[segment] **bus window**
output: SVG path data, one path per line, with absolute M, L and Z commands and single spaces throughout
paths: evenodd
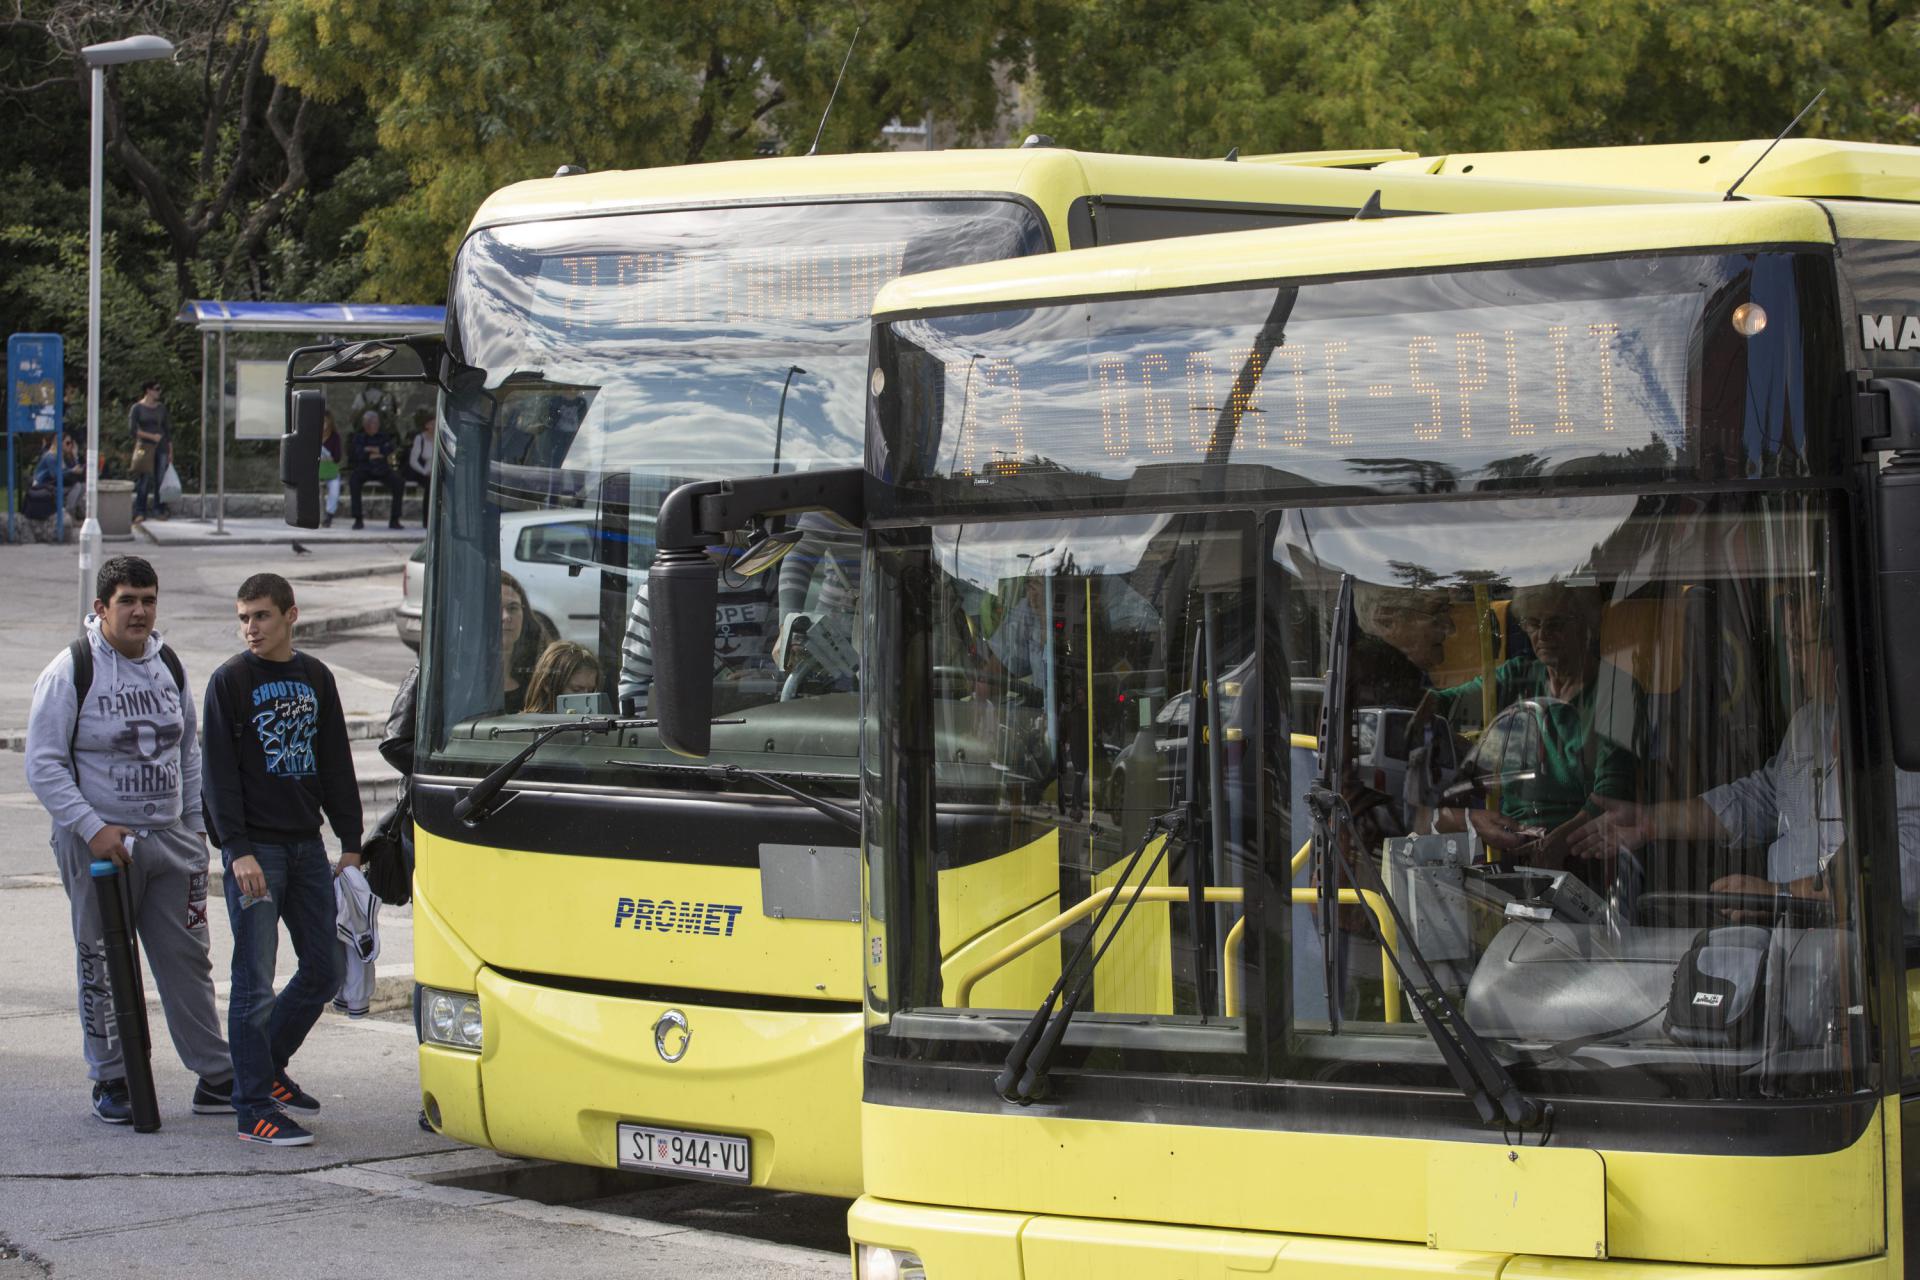
M 660 212 L 508 225 L 477 232 L 462 249 L 453 278 L 448 337 L 457 368 L 446 396 L 431 611 L 436 640 L 424 657 L 421 745 L 439 772 L 473 776 L 509 757 L 526 739 L 499 735 L 505 718 L 586 714 L 647 716 L 653 660 L 645 573 L 653 558 L 655 514 L 664 495 L 690 480 L 845 465 L 861 456 L 869 303 L 896 274 L 1044 249 L 1045 232 L 1025 208 L 1006 200 L 927 201 L 898 200 Z M 849 532 L 807 520 L 802 541 L 778 572 L 752 577 L 724 572 L 713 646 L 716 713 L 734 722 L 716 737 L 716 760 L 851 778 L 857 748 L 859 543 Z M 706 786 L 670 772 L 674 760 L 644 725 L 596 742 L 585 735 L 545 746 L 523 778 L 617 786 Z M 738 548 L 713 547 L 715 560 L 730 566 Z
M 1310 224 L 1349 218 L 1353 210 L 1289 210 L 1268 206 L 1210 204 L 1196 201 L 1132 201 L 1108 197 L 1090 200 L 1092 244 L 1109 245 L 1187 236 Z
M 928 986 L 893 995 L 895 1009 L 1032 1008 L 1094 926 L 1093 913 L 1110 895 L 1146 886 L 1129 917 L 1100 926 L 1100 939 L 1115 931 L 1112 952 L 1098 965 L 1082 1016 L 1114 1045 L 1129 1041 L 1128 1017 L 1155 1013 L 1195 1032 L 1177 1048 L 1231 1054 L 1245 1047 L 1233 992 L 1244 989 L 1246 890 L 1254 847 L 1252 728 L 1257 716 L 1255 581 L 1248 568 L 1250 523 L 1244 516 L 1154 515 L 934 527 L 926 543 L 882 551 L 877 565 L 887 584 L 879 626 L 923 628 L 926 670 L 907 686 L 928 688 L 934 779 L 944 819 L 927 857 L 939 904 L 928 935 Z M 1166 821 L 1191 805 L 1205 820 L 1167 834 Z M 1154 1032 L 1133 1048 L 1148 1053 L 1177 1046 Z M 922 605 L 896 594 L 921 583 Z M 889 840 L 884 812 L 874 839 Z
M 1860 909 L 1850 818 L 1859 799 L 1843 707 L 1827 501 L 1814 495 L 1649 498 L 1627 495 L 1420 509 L 1369 507 L 1292 512 L 1274 549 L 1291 597 L 1289 649 L 1326 649 L 1339 581 L 1355 581 L 1349 723 L 1331 728 L 1378 756 L 1377 718 L 1394 708 L 1410 714 L 1394 770 L 1358 768 L 1343 784 L 1358 820 L 1345 838 L 1407 911 L 1422 952 L 1477 1031 L 1492 1038 L 1555 1042 L 1593 1037 L 1615 1049 L 1608 1061 L 1653 1079 L 1676 1073 L 1735 1097 L 1764 1085 L 1706 1050 L 1744 1045 L 1765 1016 L 1758 988 L 1717 987 L 1696 1005 L 1672 996 L 1703 938 L 1761 964 L 1770 952 L 1768 924 L 1791 922 L 1795 940 L 1779 976 L 1794 989 L 1769 995 L 1796 1018 L 1808 1080 L 1842 1081 L 1864 1061 L 1864 1029 L 1847 1021 L 1863 990 L 1853 941 Z M 1330 936 L 1340 952 L 1328 966 L 1308 907 L 1296 907 L 1295 1006 L 1363 1024 L 1389 1019 L 1381 953 L 1358 909 L 1346 909 Z M 1920 868 L 1920 779 L 1899 777 L 1898 845 L 1904 871 Z M 1577 949 L 1581 966 L 1550 963 L 1553 950 Z M 1595 965 L 1614 969 L 1610 984 L 1583 975 Z M 1504 658 L 1495 634 L 1503 614 L 1509 625 Z

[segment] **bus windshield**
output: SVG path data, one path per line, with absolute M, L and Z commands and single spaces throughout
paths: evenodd
M 857 464 L 863 436 L 868 304 L 894 275 L 1048 249 L 1047 231 L 1026 207 L 1006 199 L 833 202 L 628 214 L 505 225 L 473 234 L 457 258 L 448 306 L 450 362 L 433 486 L 432 566 L 423 650 L 421 741 L 428 771 L 459 776 L 485 772 L 528 740 L 500 733 L 582 716 L 646 718 L 652 675 L 646 583 L 656 510 L 664 494 L 688 481 Z M 859 538 L 823 519 L 802 519 L 804 538 L 777 571 L 753 579 L 724 573 L 714 643 L 715 712 L 732 722 L 715 736 L 715 759 L 768 770 L 849 775 L 857 751 Z M 551 741 L 521 776 L 564 784 L 686 786 L 648 728 Z M 713 548 L 724 563 L 738 548 Z
M 869 752 L 870 913 L 893 959 L 870 993 L 898 1038 L 946 1043 L 958 1059 L 990 1062 L 1063 971 L 1143 845 L 1168 843 L 1064 1040 L 1067 1067 L 1370 1083 L 1446 1081 L 1392 959 L 1457 1008 L 1526 1090 L 1646 1097 L 1786 1097 L 1850 1091 L 1867 1078 L 1859 919 L 1865 865 L 1920 862 L 1920 779 L 1871 779 L 1849 714 L 1844 512 L 1821 476 L 1843 426 L 1809 354 L 1831 334 L 1831 299 L 1789 254 L 1561 266 L 1081 303 L 896 321 L 880 349 L 889 392 L 876 425 L 925 520 L 891 519 L 872 558 L 874 751 Z M 1311 859 L 1306 788 L 1321 776 L 1323 734 L 1344 737 L 1336 858 Z M 1436 482 L 1451 501 L 1413 501 L 1354 490 Z

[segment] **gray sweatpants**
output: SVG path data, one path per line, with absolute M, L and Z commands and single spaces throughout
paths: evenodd
M 132 866 L 127 869 L 135 932 L 157 985 L 169 1032 L 182 1062 L 193 1072 L 216 1082 L 231 1078 L 232 1066 L 216 1009 L 212 983 L 207 912 L 209 852 L 201 837 L 177 825 L 136 836 Z M 69 900 L 76 954 L 79 1010 L 89 1077 L 95 1081 L 123 1078 L 122 1046 L 108 982 L 101 917 L 89 867 L 94 858 L 86 843 L 68 830 L 55 828 L 51 842 Z

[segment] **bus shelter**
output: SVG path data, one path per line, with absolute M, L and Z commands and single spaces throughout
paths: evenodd
M 355 336 L 383 336 L 443 330 L 444 307 L 420 305 L 191 300 L 183 304 L 176 321 L 194 326 L 202 337 L 201 415 L 199 492 L 203 519 L 207 504 L 207 423 L 214 422 L 217 449 L 215 507 L 216 531 L 224 533 L 227 432 L 230 416 L 235 439 L 276 439 L 283 430 L 283 381 L 286 356 L 297 346 Z M 230 348 L 244 344 L 256 355 L 278 356 L 277 360 L 230 357 Z

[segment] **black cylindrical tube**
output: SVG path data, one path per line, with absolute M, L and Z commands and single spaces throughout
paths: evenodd
M 151 1050 L 136 938 L 130 917 L 124 877 L 115 863 L 105 860 L 92 862 L 90 870 L 102 921 L 108 977 L 135 1132 L 156 1132 L 161 1126 L 150 1063 Z

